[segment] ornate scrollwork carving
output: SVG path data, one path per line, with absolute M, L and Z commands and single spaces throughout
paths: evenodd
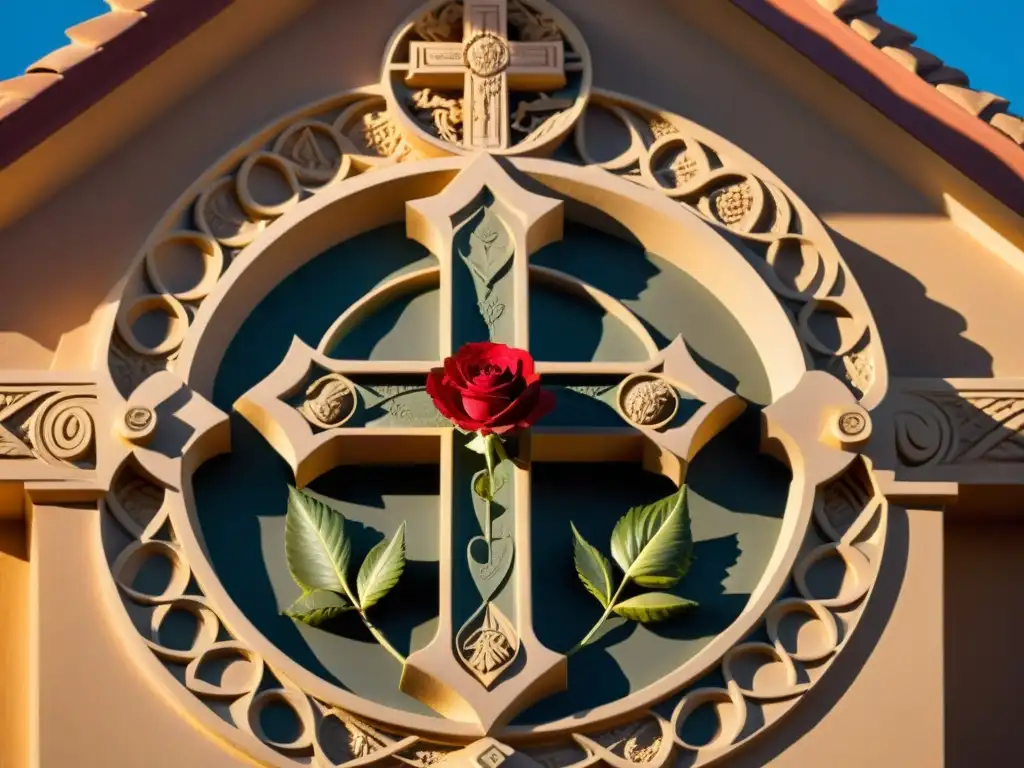
M 93 413 L 96 407 L 96 396 L 93 387 L 67 387 L 19 385 L 11 387 L 0 396 L 0 459 L 35 459 L 56 467 L 72 467 L 89 470 L 95 466 L 95 431 Z
M 886 382 L 885 361 L 869 309 L 835 246 L 808 208 L 754 161 L 707 131 L 680 118 L 623 97 L 596 92 L 589 109 L 576 124 L 573 146 L 582 163 L 596 166 L 653 189 L 686 206 L 710 222 L 743 237 L 749 260 L 794 316 L 794 326 L 815 365 L 845 381 L 870 409 L 883 398 Z M 588 116 L 595 110 L 602 111 L 620 124 L 629 138 L 629 147 L 615 157 L 597 158 L 589 152 L 587 136 Z
M 906 393 L 894 418 L 896 450 L 903 463 L 914 468 L 950 464 L 1023 462 L 1024 456 L 1024 391 L 959 391 L 935 392 L 918 391 Z
M 140 266 L 122 300 L 107 364 L 119 391 L 125 396 L 156 371 L 171 369 L 193 316 L 229 266 L 235 251 L 250 244 L 267 226 L 302 199 L 356 171 L 374 167 L 371 159 L 392 162 L 408 159 L 413 153 L 389 115 L 382 110 L 384 100 L 373 94 L 346 95 L 280 122 L 245 149 L 245 153 L 209 175 L 209 180 L 197 195 L 182 200 L 152 236 L 141 256 Z M 180 286 L 181 263 L 197 263 L 199 278 L 188 285 Z M 160 316 L 164 330 L 141 334 L 145 317 Z M 368 157 L 358 170 L 352 166 L 352 157 Z

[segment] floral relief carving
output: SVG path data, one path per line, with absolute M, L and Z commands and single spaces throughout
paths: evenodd
M 425 118 L 429 117 L 440 137 L 449 142 L 458 143 L 462 140 L 464 99 L 458 98 L 449 98 L 433 92 L 428 87 L 414 92 L 410 98 L 409 105 Z

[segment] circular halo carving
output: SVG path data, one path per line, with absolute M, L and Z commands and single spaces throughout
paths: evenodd
M 617 401 L 618 409 L 627 421 L 636 426 L 651 429 L 659 429 L 672 421 L 679 409 L 679 397 L 674 386 L 663 377 L 655 374 L 635 374 L 628 377 L 620 384 Z
M 119 426 L 119 431 L 123 437 L 136 444 L 143 445 L 151 439 L 157 427 L 157 415 L 153 409 L 143 406 L 129 406 L 123 413 Z
M 206 558 L 191 503 L 183 493 L 169 488 L 157 501 L 146 478 L 127 476 L 117 483 L 108 505 L 134 540 L 113 565 L 110 598 L 125 631 L 137 631 L 121 607 L 122 600 L 160 608 L 152 634 L 144 639 L 135 658 L 169 687 L 182 685 L 162 667 L 166 661 L 189 664 L 182 690 L 191 693 L 180 705 L 199 722 L 270 765 L 293 766 L 296 752 L 310 749 L 321 756 L 321 729 L 340 721 L 351 735 L 368 740 L 370 753 L 380 757 L 414 748 L 445 752 L 435 741 L 461 745 L 473 741 L 474 731 L 464 723 L 417 717 L 363 700 L 316 676 L 276 650 L 233 604 Z M 532 740 L 574 740 L 591 757 L 623 757 L 603 744 L 601 735 L 618 722 L 633 719 L 639 730 L 656 734 L 648 743 L 651 765 L 666 766 L 683 751 L 696 752 L 698 765 L 760 733 L 811 687 L 788 672 L 807 661 L 826 667 L 844 646 L 835 636 L 835 612 L 842 612 L 847 637 L 860 614 L 878 568 L 885 532 L 885 506 L 866 460 L 853 458 L 831 481 L 802 488 L 785 514 L 795 518 L 787 566 L 767 575 L 757 594 L 772 596 L 792 577 L 797 594 L 782 601 L 764 600 L 766 607 L 732 626 L 696 664 L 615 707 L 602 707 L 594 715 L 530 728 L 508 728 L 497 735 L 527 751 Z M 212 380 L 202 368 L 211 362 L 204 331 L 214 325 L 219 305 L 232 301 L 230 287 L 253 260 L 272 261 L 281 232 L 265 221 L 251 246 L 236 256 L 229 271 L 197 300 L 196 314 L 182 317 L 171 342 L 137 349 L 143 357 L 181 346 L 182 360 L 178 372 L 187 385 L 208 397 Z M 774 348 L 779 338 L 795 331 L 770 292 L 779 293 L 762 270 L 760 283 L 742 257 L 714 246 L 706 255 L 725 280 L 738 279 L 747 295 L 758 295 L 757 307 L 733 307 L 748 312 L 748 332 Z M 763 725 L 744 736 L 743 722 L 731 722 L 710 745 L 691 744 L 683 733 L 690 717 L 705 704 L 731 704 L 738 712 L 767 699 L 783 703 Z M 346 422 L 358 407 L 354 388 L 346 378 L 327 375 L 313 382 L 300 409 L 303 417 L 317 428 L 330 429 Z M 613 215 L 627 199 L 647 206 L 642 214 L 693 227 L 692 216 L 668 193 L 653 195 L 632 182 L 612 177 L 598 183 Z M 305 216 L 358 195 L 375 186 L 375 176 L 323 187 L 302 202 L 286 201 L 294 214 L 301 205 L 306 214 L 288 217 L 293 226 L 301 226 Z M 297 119 L 315 119 L 315 110 L 300 113 L 264 132 L 225 163 L 211 170 L 196 189 L 220 188 L 240 159 L 263 151 Z M 585 187 L 593 176 L 549 160 L 516 160 L 522 171 L 569 194 Z M 397 190 L 409 179 L 443 178 L 464 167 L 465 159 L 451 158 L 372 172 Z M 160 643 L 159 626 L 166 614 L 181 610 L 200 618 L 202 628 L 192 649 L 168 649 Z M 259 713 L 270 702 L 290 708 L 302 724 L 302 733 L 296 742 L 275 743 L 259 728 Z M 134 589 L 132 575 L 149 556 L 169 560 L 176 577 L 164 592 L 153 596 Z M 819 594 L 810 575 L 819 563 L 836 559 L 848 570 L 852 586 L 833 594 Z M 825 641 L 819 648 L 786 647 L 783 625 L 794 620 L 819 623 Z M 203 665 L 226 658 L 246 667 L 247 680 L 214 687 L 198 674 Z M 781 664 L 787 672 L 779 687 L 764 691 L 751 679 L 751 660 Z M 133 282 L 122 300 L 128 314 L 114 313 L 109 330 L 113 337 L 129 329 L 138 309 L 140 282 Z M 679 698 L 686 686 L 717 664 L 730 684 L 725 688 L 698 688 Z M 795 352 L 782 367 L 795 373 L 773 391 L 779 398 L 796 387 L 805 371 Z M 636 423 L 649 427 L 663 424 L 663 391 L 650 407 L 639 408 Z M 238 699 L 241 714 L 230 725 L 208 710 L 206 703 Z M 151 240 L 166 237 L 194 198 L 183 198 Z M 832 418 L 832 428 L 845 434 L 852 424 L 841 416 L 860 412 L 851 399 Z M 677 702 L 669 718 L 650 714 L 650 706 L 669 697 Z M 761 622 L 775 645 L 742 641 Z M 821 544 L 798 558 L 798 550 L 813 526 Z M 166 522 L 173 531 L 173 542 L 156 541 L 151 536 Z M 163 308 L 156 297 L 143 293 L 144 309 Z M 369 100 L 348 96 L 341 102 L 347 111 Z M 272 672 L 276 687 L 258 690 L 266 670 Z M 191 575 L 204 594 L 197 596 L 184 593 Z M 646 373 L 635 384 L 652 383 L 660 377 Z M 624 409 L 627 392 L 620 388 L 616 402 Z M 358 718 L 385 725 L 379 733 Z M 748 198 L 739 193 L 735 203 L 746 207 Z M 173 307 L 171 293 L 158 294 Z M 779 245 L 771 258 L 784 258 Z M 780 346 L 799 348 L 795 339 Z
M 585 108 L 591 92 L 592 75 L 590 55 L 585 40 L 569 19 L 546 0 L 432 0 L 411 15 L 389 42 L 381 83 L 389 110 L 409 144 L 426 156 L 470 153 L 481 150 L 500 155 L 549 155 L 572 129 Z

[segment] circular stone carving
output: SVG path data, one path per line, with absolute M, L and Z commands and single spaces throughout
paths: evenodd
M 571 131 L 585 109 L 591 93 L 592 65 L 585 39 L 567 17 L 546 0 L 517 0 L 508 4 L 507 21 L 483 31 L 472 30 L 480 21 L 464 19 L 464 5 L 450 0 L 430 0 L 409 16 L 390 40 L 382 72 L 382 89 L 387 105 L 387 113 L 405 144 L 425 157 L 486 152 L 497 155 L 551 155 Z M 522 82 L 513 77 L 518 69 L 509 40 L 525 47 L 521 68 Z M 508 71 L 508 83 L 498 76 Z
M 86 458 L 95 450 L 93 419 L 89 409 L 95 401 L 70 393 L 58 393 L 45 400 L 31 420 L 31 439 L 38 451 L 55 462 L 73 463 Z
M 665 425 L 673 419 L 679 407 L 679 397 L 673 386 L 659 376 L 652 374 L 638 374 L 623 380 L 619 390 L 619 406 L 626 419 L 636 425 L 655 429 Z
M 152 437 L 156 427 L 157 418 L 155 411 L 150 408 L 142 406 L 130 406 L 125 411 L 119 426 L 122 435 L 133 443 L 142 444 Z
M 508 45 L 503 40 L 491 33 L 486 32 L 477 34 L 465 44 L 463 56 L 465 65 L 477 76 L 489 78 L 500 74 L 508 68 L 510 61 L 510 53 Z
M 270 755 L 268 764 L 293 766 L 291 754 L 301 746 L 303 760 L 310 749 L 303 730 L 295 740 L 274 741 L 259 729 L 259 715 L 268 703 L 291 707 L 299 720 L 306 724 L 310 706 L 317 708 L 317 717 L 329 710 L 334 718 L 350 715 L 386 725 L 403 733 L 403 738 L 418 739 L 414 748 L 432 749 L 436 742 L 447 744 L 469 744 L 477 732 L 471 724 L 409 713 L 355 694 L 303 667 L 272 644 L 233 601 L 217 577 L 198 536 L 195 505 L 178 491 L 170 490 L 166 509 L 175 544 L 139 540 L 128 546 L 111 567 L 121 598 L 127 602 L 178 606 L 178 601 L 192 598 L 183 594 L 188 581 L 175 575 L 170 587 L 157 594 L 148 594 L 134 588 L 124 572 L 124 563 L 139 547 L 147 547 L 147 553 L 180 560 L 210 604 L 216 604 L 223 634 L 231 639 L 223 641 L 273 667 L 275 674 L 280 673 L 280 684 L 286 692 L 297 691 L 302 695 L 275 698 L 259 695 L 259 680 L 243 680 L 248 699 L 239 703 L 229 721 L 207 709 L 210 700 L 219 706 L 221 691 L 207 691 L 187 700 L 190 716 L 249 754 Z M 517 745 L 535 736 L 583 744 L 588 755 L 600 755 L 601 730 L 649 711 L 653 701 L 680 697 L 662 735 L 660 765 L 667 765 L 674 752 L 697 752 L 697 760 L 714 751 L 706 745 L 689 744 L 683 731 L 689 715 L 703 704 L 729 700 L 738 708 L 756 705 L 767 684 L 751 680 L 751 659 L 782 665 L 788 671 L 789 660 L 798 664 L 813 654 L 816 659 L 827 652 L 826 666 L 842 647 L 831 641 L 810 651 L 798 646 L 791 652 L 782 646 L 774 656 L 766 647 L 760 654 L 754 647 L 740 645 L 755 627 L 764 625 L 773 643 L 783 618 L 802 618 L 805 614 L 829 629 L 833 610 L 851 608 L 853 618 L 845 631 L 852 631 L 863 604 L 847 605 L 850 595 L 829 599 L 825 605 L 810 589 L 780 603 L 766 598 L 748 610 L 708 645 L 702 656 L 710 661 L 703 667 L 689 661 L 642 691 L 636 691 L 615 704 L 603 704 L 582 716 L 565 717 L 527 726 L 508 726 L 497 733 Z M 848 529 L 864 532 L 859 535 L 870 542 L 870 564 L 877 565 L 884 540 L 884 501 L 871 481 L 870 470 L 858 465 L 820 489 L 806 478 L 793 478 L 798 487 L 787 502 L 786 517 L 800 522 L 777 546 L 784 555 L 781 567 L 760 577 L 758 594 L 769 595 L 778 594 L 785 579 L 807 567 L 798 561 L 814 503 L 814 515 L 853 520 Z M 307 391 L 305 400 L 287 406 L 288 415 L 294 418 L 297 411 L 314 425 L 334 428 L 349 419 L 358 407 L 355 384 L 337 373 L 315 380 Z M 189 345 L 178 373 L 191 387 L 203 369 L 223 354 L 215 341 L 203 347 L 194 341 L 209 329 L 224 330 L 225 312 L 239 302 L 257 299 L 237 286 L 221 286 L 193 328 L 188 329 Z M 624 385 L 616 394 L 615 404 L 626 414 L 628 408 L 646 428 L 659 424 L 658 419 L 669 421 L 679 404 L 678 394 L 659 373 L 642 373 L 629 377 L 623 384 L 633 384 L 627 392 Z M 609 177 L 598 182 L 550 161 L 520 159 L 514 164 L 541 177 L 546 175 L 566 182 L 570 199 L 575 193 L 592 191 L 599 182 L 612 201 L 628 200 L 640 203 L 635 206 L 618 205 L 627 226 L 640 220 L 641 215 L 632 210 L 658 209 L 646 198 L 639 200 L 632 196 L 640 194 L 635 185 Z M 366 193 L 376 185 L 369 183 L 364 189 L 344 182 L 314 193 L 323 196 L 300 202 L 289 226 L 298 227 L 314 212 Z M 768 291 L 763 285 L 747 281 L 748 272 L 731 266 L 747 263 L 723 247 L 722 252 L 714 251 L 714 266 L 705 269 L 703 260 L 697 259 L 697 281 L 709 280 L 709 290 L 720 284 L 711 282 L 729 268 L 738 285 L 755 293 Z M 395 184 L 396 195 L 421 193 L 407 192 L 401 183 L 422 190 L 417 177 L 449 172 L 467 161 L 457 158 L 424 162 L 411 169 L 388 169 L 387 183 Z M 744 328 L 762 330 L 770 324 L 790 326 L 778 306 L 761 298 L 753 310 L 749 303 L 730 301 L 730 307 L 747 319 Z M 253 249 L 240 255 L 235 272 L 220 279 L 233 281 L 259 259 L 261 265 L 275 263 L 279 234 L 270 231 Z M 726 678 L 734 672 L 739 683 L 728 690 L 707 687 L 687 688 L 713 664 L 726 665 L 725 654 L 731 651 Z M 750 725 L 748 737 L 742 727 L 737 727 L 734 734 L 727 727 L 718 729 L 726 736 L 715 744 L 726 750 L 757 734 L 777 718 L 772 709 L 762 726 Z M 838 416 L 851 410 L 843 398 L 834 398 L 837 409 L 828 416 L 831 428 L 838 431 Z M 799 367 L 798 355 L 788 354 L 785 372 Z M 126 614 L 116 614 L 127 631 L 137 631 Z M 204 181 L 208 183 L 229 169 L 221 166 L 212 170 Z M 682 226 L 683 218 L 663 214 L 664 223 Z M 666 415 L 663 389 L 668 388 L 673 409 Z M 370 751 L 376 750 L 383 759 L 385 750 L 395 745 L 379 748 L 369 735 Z M 312 730 L 312 751 L 320 754 L 319 734 Z M 773 363 L 771 381 L 784 378 L 784 372 Z M 856 560 L 847 560 L 841 552 L 833 560 L 858 566 Z M 185 473 L 195 469 L 189 462 L 182 462 Z M 642 754 L 636 746 L 628 748 L 634 757 Z M 770 350 L 777 356 L 779 344 L 773 342 Z M 780 382 L 778 393 L 791 391 Z M 805 689 L 791 689 L 795 698 Z M 696 238 L 696 234 L 684 228 L 680 231 Z M 821 536 L 814 532 L 810 540 L 817 541 Z M 833 540 L 837 553 L 842 542 Z M 147 656 L 141 663 L 156 663 Z M 872 585 L 864 579 L 865 592 Z M 159 658 L 165 651 L 153 649 Z M 802 582 L 797 584 L 798 592 L 804 588 Z
M 840 430 L 844 435 L 851 436 L 858 436 L 867 428 L 867 420 L 861 413 L 855 412 L 849 412 L 840 416 L 839 421 Z
M 355 389 L 349 380 L 339 374 L 329 374 L 318 379 L 311 384 L 306 391 L 306 398 L 300 409 L 304 417 L 313 424 L 324 429 L 328 429 L 340 426 L 352 416 L 356 407 Z

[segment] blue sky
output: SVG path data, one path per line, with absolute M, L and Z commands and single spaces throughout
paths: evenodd
M 974 87 L 1000 94 L 1014 102 L 1017 114 L 1024 113 L 1024 0 L 879 0 L 880 14 L 888 20 L 918 35 L 918 44 L 968 74 Z M 0 0 L 0 79 L 14 76 L 50 50 L 65 44 L 63 29 L 109 9 L 101 0 Z

